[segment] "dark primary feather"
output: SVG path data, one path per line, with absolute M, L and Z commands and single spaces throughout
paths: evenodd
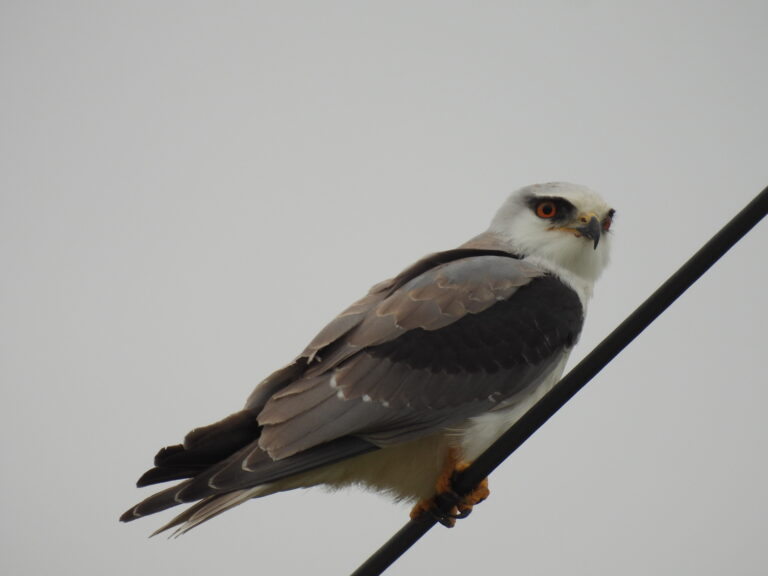
M 168 481 L 194 477 L 222 462 L 243 447 L 257 441 L 261 433 L 261 428 L 257 420 L 258 413 L 271 395 L 278 390 L 302 375 L 307 365 L 306 358 L 298 358 L 296 361 L 274 372 L 258 386 L 249 399 L 248 407 L 213 424 L 192 430 L 185 438 L 183 444 L 165 447 L 156 454 L 153 468 L 144 473 L 137 482 L 138 487 Z
M 185 482 L 151 496 L 124 514 L 121 519 L 126 521 L 179 504 L 264 484 L 385 446 L 428 434 L 489 409 L 531 386 L 549 371 L 563 349 L 573 346 L 581 328 L 584 313 L 577 295 L 557 279 L 510 254 L 493 250 L 460 249 L 428 256 L 393 279 L 374 286 L 367 296 L 352 305 L 321 331 L 296 361 L 268 377 L 251 395 L 244 410 L 210 426 L 191 432 L 183 444 L 160 451 L 155 468 L 142 477 L 141 484 L 190 477 Z
M 219 462 L 258 438 L 261 430 L 254 413 L 248 410 L 243 410 L 211 425 L 193 430 L 186 436 L 183 444 L 163 448 L 156 454 L 154 462 L 155 467 L 146 472 L 136 483 L 140 487 L 164 481 L 191 477 Z

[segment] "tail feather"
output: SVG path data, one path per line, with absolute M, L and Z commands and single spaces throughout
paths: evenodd
M 177 494 L 183 487 L 189 483 L 189 480 L 177 485 L 165 489 L 150 496 L 123 513 L 119 520 L 123 522 L 129 522 L 141 517 L 156 513 L 178 505 L 184 502 L 177 499 Z
M 177 528 L 171 536 L 177 537 L 187 532 L 193 528 L 246 501 L 269 492 L 267 485 L 207 497 L 176 516 L 169 522 L 151 534 L 152 537 L 170 529 Z

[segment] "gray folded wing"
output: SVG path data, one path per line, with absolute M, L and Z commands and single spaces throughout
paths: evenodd
M 397 279 L 376 287 L 326 327 L 301 355 L 309 361 L 304 376 L 269 396 L 257 417 L 262 430 L 258 445 L 276 461 L 341 437 L 356 436 L 380 446 L 410 440 L 488 410 L 537 382 L 559 359 L 563 349 L 572 346 L 580 330 L 583 317 L 580 301 L 572 290 L 538 268 L 508 255 L 483 255 L 452 260 L 430 268 L 398 285 Z
M 146 483 L 188 476 L 188 480 L 147 498 L 122 516 L 127 521 L 183 503 L 203 499 L 202 508 L 228 493 L 274 481 L 385 446 L 426 435 L 492 409 L 538 383 L 577 340 L 583 321 L 583 309 L 574 291 L 540 269 L 499 250 L 460 248 L 425 257 L 395 278 L 374 286 L 369 293 L 328 324 L 293 363 L 271 375 L 254 390 L 242 412 L 188 435 L 185 445 L 161 451 Z M 208 445 L 233 427 L 247 434 L 253 417 L 259 421 L 252 441 L 228 443 L 220 460 L 208 466 L 210 455 L 221 453 Z M 168 527 L 184 522 L 190 511 L 173 520 Z

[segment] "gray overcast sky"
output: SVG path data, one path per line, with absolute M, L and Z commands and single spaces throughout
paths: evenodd
M 239 408 L 255 383 L 300 351 L 318 328 L 369 287 L 430 251 L 452 247 L 483 229 L 510 190 L 535 182 L 566 179 L 591 186 L 617 207 L 613 261 L 597 289 L 575 361 L 582 356 L 768 182 L 767 3 L 763 1 L 529 2 L 5 2 L 0 3 L 0 441 L 0 572 L 4 574 L 280 574 L 349 572 L 406 521 L 408 508 L 360 491 L 301 491 L 248 503 L 175 541 L 145 537 L 170 515 L 120 526 L 117 516 L 146 493 L 132 486 L 158 448 Z M 492 497 L 455 530 L 434 529 L 389 574 L 493 572 L 523 574 L 764 574 L 768 565 L 765 354 L 767 225 L 763 223 L 490 478 Z

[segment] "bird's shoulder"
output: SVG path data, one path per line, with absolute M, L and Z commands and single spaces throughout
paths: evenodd
M 462 247 L 431 254 L 419 260 L 394 277 L 374 285 L 365 296 L 348 307 L 323 328 L 295 360 L 260 383 L 247 402 L 247 408 L 258 409 L 275 393 L 297 378 L 328 372 L 346 360 L 362 351 L 378 347 L 377 353 L 387 350 L 395 351 L 398 340 L 423 337 L 422 332 L 436 334 L 466 317 L 478 315 L 492 307 L 496 320 L 507 320 L 508 328 L 537 321 L 529 316 L 521 319 L 517 311 L 523 307 L 534 311 L 537 300 L 543 302 L 554 300 L 564 303 L 570 302 L 569 288 L 546 270 L 512 252 L 489 248 Z M 512 298 L 519 289 L 534 283 L 527 298 Z M 473 329 L 476 324 L 471 322 L 466 328 Z M 529 297 L 537 293 L 541 294 L 538 299 Z M 485 323 L 484 317 L 474 319 Z
M 434 331 L 449 325 L 468 314 L 476 314 L 509 297 L 519 288 L 545 273 L 543 269 L 529 264 L 515 254 L 499 250 L 460 248 L 428 255 L 407 268 L 397 276 L 373 286 L 367 295 L 350 306 L 321 330 L 300 355 L 316 366 L 316 371 L 321 363 L 328 370 L 356 351 L 392 341 L 412 330 Z

